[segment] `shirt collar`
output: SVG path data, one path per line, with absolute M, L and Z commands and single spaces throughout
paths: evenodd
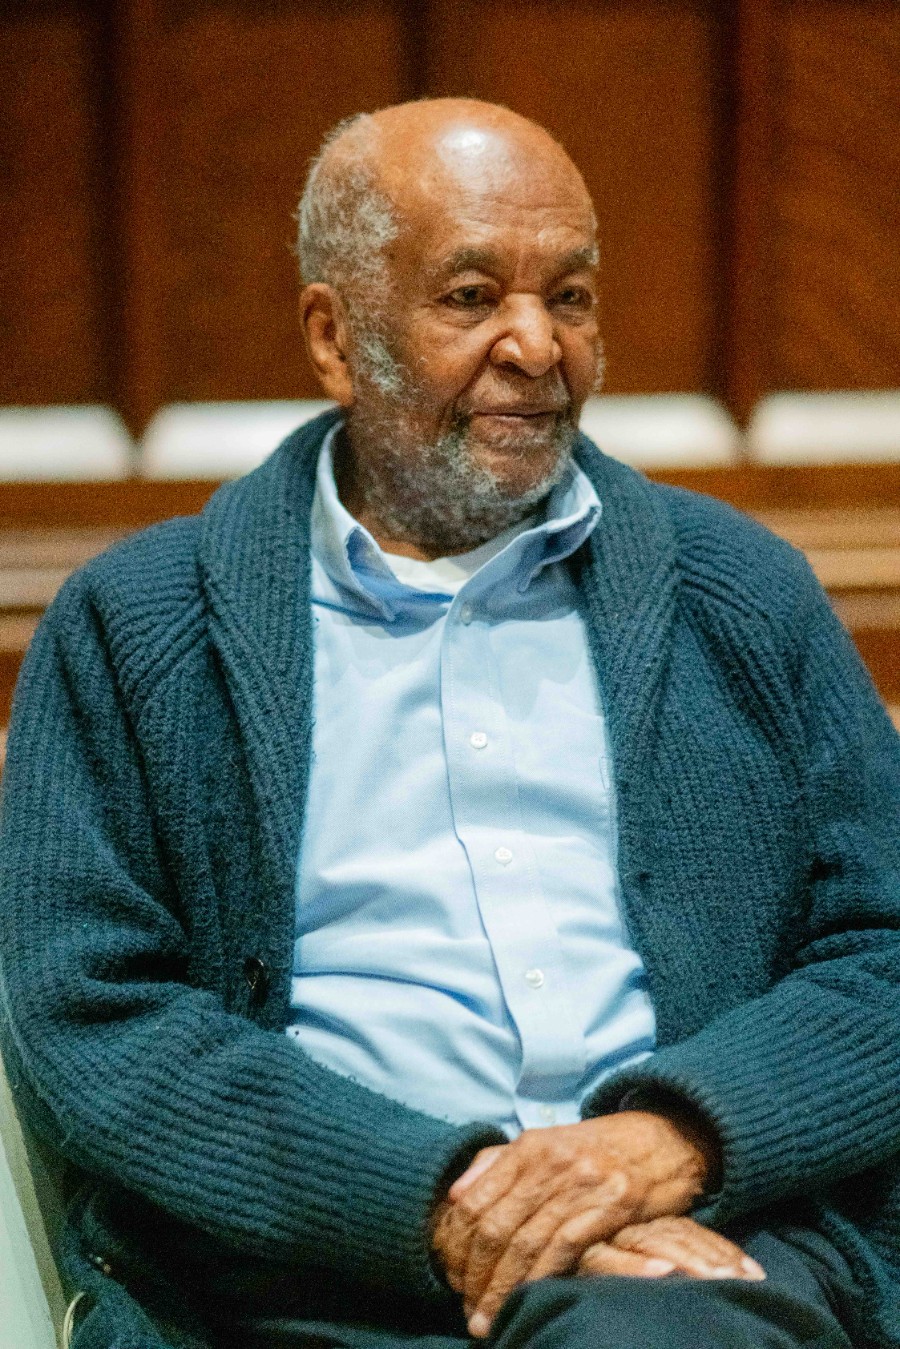
M 311 522 L 312 554 L 336 588 L 390 621 L 405 607 L 448 603 L 452 596 L 418 590 L 403 583 L 394 575 L 373 535 L 346 510 L 338 495 L 334 476 L 333 457 L 334 441 L 343 424 L 338 422 L 326 435 L 319 456 Z M 564 478 L 553 488 L 544 505 L 542 520 L 517 536 L 482 568 L 486 581 L 488 567 L 498 578 L 513 579 L 522 593 L 545 567 L 571 556 L 591 534 L 600 519 L 601 504 L 592 483 L 574 461 L 570 461 Z
M 511 546 L 520 545 L 522 563 L 518 589 L 524 592 L 544 567 L 568 558 L 586 541 L 598 524 L 603 509 L 593 484 L 574 461 L 570 460 L 565 476 L 551 492 L 546 502 L 543 522 L 518 537 Z

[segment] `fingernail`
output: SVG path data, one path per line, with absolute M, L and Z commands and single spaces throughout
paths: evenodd
M 471 1336 L 475 1338 L 483 1338 L 487 1335 L 490 1328 L 490 1323 L 487 1317 L 483 1313 L 477 1312 L 468 1320 L 468 1329 Z
M 742 1260 L 741 1265 L 743 1272 L 750 1277 L 757 1280 L 763 1280 L 767 1277 L 765 1271 L 761 1265 L 749 1256 L 745 1256 Z
M 664 1276 L 675 1271 L 676 1265 L 669 1261 L 658 1258 L 647 1258 L 644 1267 L 647 1274 L 654 1277 Z
M 715 1279 L 736 1278 L 741 1277 L 741 1270 L 734 1266 L 712 1266 L 710 1269 L 710 1277 Z

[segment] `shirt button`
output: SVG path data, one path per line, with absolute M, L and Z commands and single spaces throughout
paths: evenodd
M 494 854 L 496 861 L 503 865 L 508 865 L 513 859 L 513 853 L 508 847 L 502 846 L 497 848 Z
M 459 611 L 459 616 L 462 623 L 468 624 L 472 621 L 473 615 L 473 610 L 471 605 L 467 604 L 463 604 Z
M 550 1125 L 556 1121 L 556 1111 L 552 1106 L 546 1105 L 541 1105 L 538 1112 L 541 1119 Z
M 526 982 L 531 988 L 536 989 L 541 988 L 545 981 L 545 976 L 542 970 L 535 967 L 526 971 L 524 977 Z
M 481 731 L 476 731 L 470 735 L 470 743 L 473 748 L 480 750 L 487 746 L 488 740 L 487 734 Z

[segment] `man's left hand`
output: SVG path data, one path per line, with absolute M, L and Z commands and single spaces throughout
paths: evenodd
M 611 1238 L 623 1228 L 662 1216 L 685 1214 L 702 1191 L 716 1164 L 709 1142 L 689 1126 L 651 1112 L 627 1111 L 563 1126 L 526 1131 L 511 1143 L 483 1150 L 451 1188 L 436 1218 L 433 1243 L 451 1286 L 462 1295 L 471 1334 L 482 1335 L 510 1291 L 523 1281 L 572 1272 L 588 1248 Z

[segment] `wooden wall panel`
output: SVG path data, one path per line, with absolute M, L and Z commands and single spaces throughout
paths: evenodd
M 900 3 L 895 0 L 465 0 L 0 0 L 0 402 L 111 401 L 138 431 L 159 405 L 178 399 L 287 397 L 315 392 L 296 328 L 292 213 L 308 160 L 325 129 L 344 115 L 421 93 L 470 93 L 506 102 L 557 133 L 583 169 L 598 205 L 604 249 L 604 312 L 610 391 L 712 389 L 743 417 L 767 389 L 900 386 Z
M 719 208 L 722 230 L 722 267 L 717 282 L 721 321 L 719 345 L 720 375 L 717 391 L 742 424 L 747 422 L 757 401 L 770 388 L 772 300 L 773 289 L 772 236 L 776 68 L 775 57 L 779 0 L 734 0 L 724 35 L 721 78 L 723 109 Z
M 716 122 L 714 102 L 719 36 L 717 6 L 685 0 L 533 0 L 525 6 L 518 0 L 432 0 L 427 44 L 429 93 L 476 95 L 504 103 L 546 125 L 563 142 L 583 172 L 598 208 L 603 249 L 604 328 L 607 348 L 608 391 L 656 391 L 708 388 L 713 381 L 716 310 Z
M 783 0 L 776 53 L 778 80 L 776 123 L 777 156 L 773 208 L 775 285 L 772 318 L 772 385 L 783 388 L 854 388 L 900 386 L 900 56 L 900 7 L 895 0 Z
M 99 21 L 89 5 L 30 3 L 0 5 L 0 283 L 0 404 L 101 401 L 107 392 L 102 267 L 104 189 L 97 119 L 97 49 Z
M 296 315 L 296 280 L 292 216 L 309 160 L 326 129 L 345 115 L 390 103 L 404 96 L 403 35 L 398 11 L 386 0 L 278 3 L 154 3 L 150 0 L 129 0 L 122 36 L 123 99 L 129 115 L 125 133 L 124 220 L 128 253 L 129 367 L 125 381 L 131 422 L 139 427 L 159 404 L 184 399 L 293 397 L 315 393 L 315 384 L 303 361 Z

